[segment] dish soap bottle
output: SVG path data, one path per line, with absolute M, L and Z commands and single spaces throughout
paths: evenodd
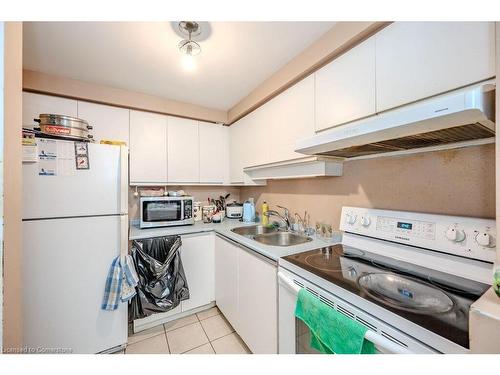
M 266 217 L 266 212 L 267 212 L 269 208 L 267 203 L 265 200 L 262 205 L 262 215 L 261 222 L 263 226 L 268 226 L 269 224 L 269 219 L 267 215 Z

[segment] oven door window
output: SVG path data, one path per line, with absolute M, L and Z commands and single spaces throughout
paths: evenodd
M 295 322 L 296 346 L 296 353 L 299 354 L 322 354 L 322 353 L 310 346 L 311 338 L 311 333 L 308 327 L 301 319 L 295 318 Z M 375 349 L 376 354 L 389 353 L 390 352 L 380 347 L 376 346 Z
M 176 221 L 181 220 L 181 201 L 152 201 L 148 202 L 143 202 L 143 222 L 159 222 Z
M 295 317 L 296 333 L 296 354 L 321 354 L 320 352 L 310 346 L 311 335 L 310 331 L 306 324 L 301 320 Z

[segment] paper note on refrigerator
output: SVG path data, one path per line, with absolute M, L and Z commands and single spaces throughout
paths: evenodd
M 47 139 L 39 139 L 38 144 L 38 157 L 39 161 L 38 166 L 39 176 L 57 176 L 57 143 L 55 140 Z

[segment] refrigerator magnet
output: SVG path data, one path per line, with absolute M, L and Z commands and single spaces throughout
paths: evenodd
M 88 151 L 88 143 L 82 142 L 74 142 L 75 152 L 76 169 L 79 170 L 86 170 L 90 169 Z
M 76 169 L 79 170 L 86 170 L 90 169 L 89 166 L 89 161 L 87 156 L 76 156 Z

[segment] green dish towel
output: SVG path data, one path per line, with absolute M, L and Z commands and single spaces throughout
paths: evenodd
M 375 354 L 375 349 L 374 344 L 364 338 L 367 330 L 367 328 L 333 309 L 322 302 L 316 297 L 306 290 L 302 288 L 299 292 L 295 312 L 295 316 L 306 324 L 310 330 L 311 334 L 311 339 L 310 343 L 311 347 L 325 354 Z

